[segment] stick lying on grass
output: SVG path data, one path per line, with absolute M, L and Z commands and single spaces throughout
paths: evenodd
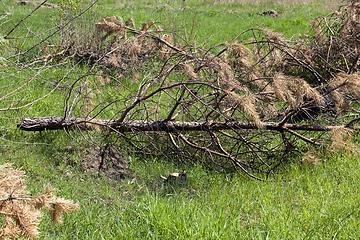
M 180 183 L 182 183 L 186 182 L 187 178 L 187 172 L 184 170 L 183 169 L 181 173 L 172 173 L 168 175 L 170 176 L 166 177 L 165 177 L 161 175 L 161 178 L 164 179 L 165 182 L 173 183 L 177 181 L 176 180 Z
M 34 131 L 57 130 L 66 128 L 71 129 L 94 130 L 97 126 L 110 128 L 121 132 L 140 131 L 169 131 L 172 127 L 179 131 L 206 131 L 211 130 L 215 131 L 233 129 L 258 129 L 255 124 L 246 122 L 193 122 L 171 121 L 162 120 L 156 121 L 136 121 L 118 122 L 117 120 L 97 119 L 88 120 L 84 118 L 70 118 L 64 121 L 62 117 L 55 116 L 51 117 L 39 117 L 25 118 L 17 125 L 20 130 L 29 131 Z M 339 127 L 339 126 L 302 125 L 300 124 L 284 124 L 267 122 L 269 123 L 263 123 L 263 130 L 273 130 L 280 131 L 285 130 L 320 131 L 330 131 Z M 359 129 L 359 127 L 354 127 L 355 131 Z

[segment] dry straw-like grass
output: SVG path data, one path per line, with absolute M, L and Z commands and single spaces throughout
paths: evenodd
M 125 22 L 125 26 L 131 27 L 131 28 L 135 29 L 135 23 L 133 19 L 131 18 L 130 18 Z
M 323 161 L 322 159 L 317 156 L 318 155 L 316 151 L 311 150 L 311 151 L 306 152 L 303 156 L 301 160 L 302 163 L 313 164 L 318 165 L 322 163 Z
M 139 27 L 140 31 L 146 31 L 150 28 L 149 27 L 148 23 L 144 22 L 143 22 L 140 28 Z
M 350 75 L 345 73 L 340 72 L 342 73 L 337 74 L 336 79 L 335 77 L 331 83 L 331 84 L 333 88 L 337 88 L 338 87 L 341 91 L 350 93 L 354 97 L 360 100 L 360 77 L 359 73 L 354 74 Z
M 49 210 L 51 218 L 51 219 L 55 224 L 59 224 L 63 223 L 63 215 L 71 211 L 75 211 L 79 209 L 78 205 L 73 203 L 73 201 L 64 199 L 65 198 L 56 198 L 51 202 L 52 206 Z
M 232 56 L 236 59 L 233 61 L 230 60 L 232 65 L 233 65 L 233 68 L 238 70 L 239 71 L 247 71 L 247 69 L 251 68 L 252 64 L 252 58 L 251 51 L 246 46 L 241 43 L 237 41 L 233 41 L 235 42 L 227 43 L 226 44 L 227 49 L 230 54 L 230 56 Z
M 225 91 L 228 95 L 228 101 L 230 106 L 237 107 L 243 110 L 246 115 L 248 116 L 258 129 L 262 129 L 263 127 L 263 123 L 260 118 L 258 113 L 256 110 L 256 96 L 254 95 L 247 95 L 241 96 L 231 91 Z
M 90 87 L 86 87 L 85 89 L 84 106 L 85 110 L 84 108 L 85 113 L 84 111 L 85 116 L 88 116 L 94 110 L 95 106 L 94 102 L 93 104 L 93 99 L 95 95 L 93 91 Z
M 186 63 L 184 64 L 183 65 L 183 72 L 189 79 L 190 80 L 197 81 L 198 79 L 198 75 L 195 73 L 193 65 L 190 63 Z
M 263 31 L 267 39 L 268 39 L 274 42 L 278 43 L 282 42 L 286 42 L 286 39 L 284 38 L 284 34 L 280 32 L 274 32 L 273 30 L 269 29 L 264 29 Z
M 359 42 L 354 39 L 353 36 L 356 36 L 360 27 L 360 1 L 358 0 L 352 0 L 348 5 L 346 9 L 345 14 L 346 16 L 343 24 L 340 30 L 339 31 L 339 35 L 344 38 L 348 38 L 348 40 L 351 40 L 351 43 L 357 46 L 359 46 Z
M 340 114 L 344 112 L 350 108 L 350 105 L 348 101 L 344 96 L 344 95 L 337 90 L 333 90 L 330 94 L 332 102 L 334 103 L 335 107 L 336 113 L 340 115 Z
M 243 84 L 235 77 L 234 72 L 230 65 L 225 62 L 222 62 L 219 58 L 216 63 L 215 60 L 216 62 L 216 59 L 211 61 L 213 61 L 213 71 L 214 69 L 216 73 L 217 71 L 217 82 L 220 87 L 225 91 L 234 91 L 232 90 L 240 91 L 245 93 L 249 93 L 249 91 L 247 87 Z
M 312 30 L 314 31 L 317 41 L 321 42 L 326 41 L 327 38 L 326 37 L 324 33 L 323 34 L 323 29 L 321 23 L 323 18 L 317 17 L 311 23 Z
M 241 43 L 237 41 L 233 41 L 235 42 L 226 43 L 226 46 L 228 50 L 234 57 L 239 58 L 249 57 L 251 52 L 250 51 L 246 46 Z
M 0 239 L 11 239 L 23 237 L 28 238 L 36 238 L 40 235 L 39 226 L 42 214 L 38 209 L 48 209 L 50 212 L 54 223 L 61 223 L 62 214 L 69 211 L 73 211 L 79 209 L 79 205 L 67 200 L 53 196 L 53 189 L 48 189 L 43 193 L 39 193 L 38 196 L 29 196 L 24 185 L 25 172 L 14 169 L 9 165 L 1 165 L 0 170 L 0 214 L 4 221 L 1 226 L 0 231 Z
M 337 74 L 335 78 L 331 79 L 331 80 L 328 85 L 328 89 L 332 92 L 330 94 L 333 102 L 334 102 L 337 113 L 339 114 L 349 109 L 350 105 L 344 94 L 345 93 L 349 93 L 354 97 L 359 100 L 360 98 L 360 75 L 357 73 L 352 75 L 341 72 Z
M 161 42 L 158 46 L 159 50 L 159 57 L 164 61 L 166 61 L 169 57 L 171 52 L 171 48 L 166 45 L 166 44 Z M 171 35 L 168 34 L 164 34 L 161 39 L 166 42 L 170 44 L 171 45 L 173 44 L 173 40 Z
M 113 17 L 103 18 L 102 19 L 100 23 L 96 23 L 95 26 L 98 29 L 104 32 L 106 32 L 106 35 L 101 39 L 104 40 L 108 37 L 114 33 L 117 33 L 117 35 L 125 40 L 127 38 L 126 34 L 126 30 L 124 27 L 123 19 L 121 17 L 115 16 L 111 16 Z
M 100 87 L 101 86 L 102 86 L 111 82 L 110 78 L 107 76 L 104 77 L 100 75 L 98 76 L 97 77 L 97 81 Z
M 340 126 L 330 131 L 329 136 L 330 134 L 330 139 L 332 143 L 330 147 L 329 146 L 329 151 L 344 152 L 348 152 L 353 153 L 358 152 L 357 147 L 351 142 L 351 138 L 353 133 L 353 130 L 345 127 L 346 126 Z
M 311 87 L 309 83 L 302 79 L 284 75 L 284 74 L 280 73 L 276 73 L 273 79 L 273 87 L 275 91 L 276 96 L 282 101 L 287 101 L 292 108 L 297 108 L 300 104 L 304 102 L 304 96 L 308 99 L 312 99 L 320 105 L 324 102 L 324 98 L 318 91 Z

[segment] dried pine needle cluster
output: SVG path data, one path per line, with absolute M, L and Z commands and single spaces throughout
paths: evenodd
M 317 91 L 313 88 L 304 80 L 299 78 L 295 78 L 290 76 L 286 76 L 281 73 L 277 73 L 273 79 L 273 86 L 276 96 L 282 101 L 287 101 L 292 108 L 296 108 L 304 102 L 304 97 L 308 99 L 314 99 L 320 106 L 325 98 Z
M 341 6 L 339 10 L 333 13 L 331 17 L 316 18 L 312 23 L 312 28 L 315 33 L 315 37 L 310 44 L 311 51 L 307 55 L 314 67 L 319 67 L 325 64 L 330 69 L 326 71 L 324 76 L 328 78 L 333 77 L 332 73 L 336 73 L 343 72 L 349 74 L 353 74 L 359 70 L 358 61 L 358 51 L 355 49 L 359 49 L 360 45 L 358 40 L 359 36 L 358 36 L 360 25 L 359 26 L 360 12 L 360 0 L 354 0 Z
M 311 150 L 304 154 L 304 155 L 301 160 L 302 163 L 313 164 L 319 165 L 323 161 L 320 157 L 316 156 L 319 154 L 314 150 Z
M 40 233 L 38 228 L 42 215 L 39 209 L 47 209 L 51 216 L 52 221 L 57 224 L 62 223 L 62 214 L 79 209 L 79 206 L 71 201 L 53 196 L 53 192 L 51 189 L 47 190 L 43 193 L 40 193 L 36 196 L 29 196 L 26 190 L 26 186 L 24 184 L 25 173 L 22 171 L 14 169 L 8 165 L 2 165 L 0 171 L 0 215 L 4 221 L 0 229 L 0 235 L 1 239 L 10 239 L 23 237 L 32 238 L 38 237 Z
M 349 75 L 350 74 L 342 73 L 338 73 L 329 83 L 329 87 L 332 91 L 331 92 L 331 98 L 335 106 L 337 112 L 340 113 L 344 111 L 346 111 L 350 109 L 350 102 L 345 93 L 351 94 L 352 96 L 358 100 L 360 99 L 360 76 L 358 73 Z
M 330 135 L 331 145 L 329 149 L 331 151 L 338 151 L 342 152 L 343 151 L 348 151 L 353 153 L 358 151 L 356 147 L 351 141 L 353 130 L 350 129 L 343 126 L 338 126 L 340 127 L 336 128 L 329 133 Z
M 238 107 L 243 110 L 245 114 L 247 114 L 256 127 L 260 129 L 264 126 L 260 119 L 257 111 L 255 105 L 256 107 L 256 99 L 255 95 L 248 95 L 240 96 L 233 92 L 229 91 L 228 92 L 228 97 L 229 105 L 233 107 Z
M 126 31 L 125 26 L 123 22 L 123 19 L 120 17 L 112 16 L 114 17 L 103 18 L 101 22 L 100 23 L 96 23 L 95 26 L 98 29 L 104 32 L 106 32 L 106 35 L 101 39 L 104 40 L 108 37 L 114 33 L 117 33 L 118 37 L 121 38 L 126 39 Z

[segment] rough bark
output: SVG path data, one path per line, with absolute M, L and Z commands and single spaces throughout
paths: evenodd
M 245 122 L 192 122 L 170 121 L 163 120 L 157 121 L 137 121 L 119 122 L 118 120 L 100 119 L 71 118 L 65 119 L 63 117 L 53 116 L 51 117 L 40 117 L 24 118 L 18 125 L 19 129 L 27 131 L 35 131 L 54 130 L 66 128 L 78 128 L 86 130 L 91 130 L 98 126 L 108 127 L 111 129 L 122 132 L 135 131 L 168 131 L 172 129 L 175 129 L 179 131 L 207 131 L 211 130 L 214 131 L 232 129 L 258 129 L 253 123 Z M 284 124 L 269 122 L 263 125 L 263 130 L 275 130 L 279 131 L 286 130 L 321 131 L 330 131 L 340 126 L 301 125 L 299 124 Z

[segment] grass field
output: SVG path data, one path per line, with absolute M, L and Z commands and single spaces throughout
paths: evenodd
M 40 226 L 40 239 L 360 239 L 359 200 L 360 168 L 357 154 L 320 152 L 321 163 L 315 165 L 300 162 L 301 156 L 296 157 L 266 182 L 246 180 L 237 174 L 222 174 L 208 170 L 199 165 L 175 165 L 161 158 L 143 158 L 127 152 L 121 154 L 124 171 L 98 172 L 96 167 L 94 146 L 89 143 L 84 136 L 76 133 L 66 133 L 60 130 L 24 133 L 16 128 L 17 119 L 13 119 L 15 113 L 0 112 L 0 130 L 4 140 L 0 142 L 0 164 L 13 163 L 15 167 L 24 169 L 28 175 L 27 184 L 29 192 L 34 195 L 48 186 L 56 188 L 57 195 L 80 203 L 81 210 L 67 214 L 62 225 L 54 225 L 46 214 Z M 99 21 L 101 17 L 116 15 L 125 18 L 133 17 L 137 27 L 152 18 L 171 30 L 181 33 L 192 44 L 208 47 L 230 41 L 243 31 L 252 28 L 269 28 L 282 33 L 288 38 L 296 34 L 310 35 L 309 26 L 314 17 L 327 15 L 338 7 L 338 1 L 258 1 L 251 3 L 244 1 L 180 1 L 176 2 L 162 1 L 110 1 L 99 1 L 91 17 Z M 39 10 L 14 32 L 13 36 L 22 36 L 45 30 L 59 18 L 59 10 L 43 8 Z M 11 0 L 0 2 L 0 34 L 4 36 L 15 24 L 32 10 L 34 6 L 16 4 Z M 62 114 L 62 107 L 65 97 L 62 91 L 58 91 L 34 105 L 26 112 L 26 116 L 45 116 Z M 188 177 L 186 184 L 168 188 L 159 176 L 187 169 Z M 31 101 L 46 93 L 47 85 L 40 89 L 34 85 L 27 88 L 22 94 Z M 43 38 L 41 34 L 37 38 L 9 40 L 10 44 L 25 49 Z M 26 71 L 21 75 L 1 75 L 1 84 L 11 84 L 26 78 Z M 44 70 L 44 77 L 53 75 L 60 76 L 67 73 L 65 65 Z M 277 18 L 257 15 L 269 8 L 283 13 Z M 175 10 L 145 7 L 156 6 L 166 3 Z M 92 133 L 91 139 L 104 139 L 100 133 Z M 128 88 L 134 87 L 132 82 L 124 83 Z M 78 67 L 76 74 L 87 71 Z M 108 91 L 108 99 L 116 93 Z M 11 55 L 6 49 L 2 56 Z M 358 145 L 358 139 L 353 139 L 354 144 Z M 22 116 L 24 112 L 18 111 L 17 115 Z M 186 6 L 191 9 L 178 10 Z M 59 4 L 64 1 L 52 1 Z

